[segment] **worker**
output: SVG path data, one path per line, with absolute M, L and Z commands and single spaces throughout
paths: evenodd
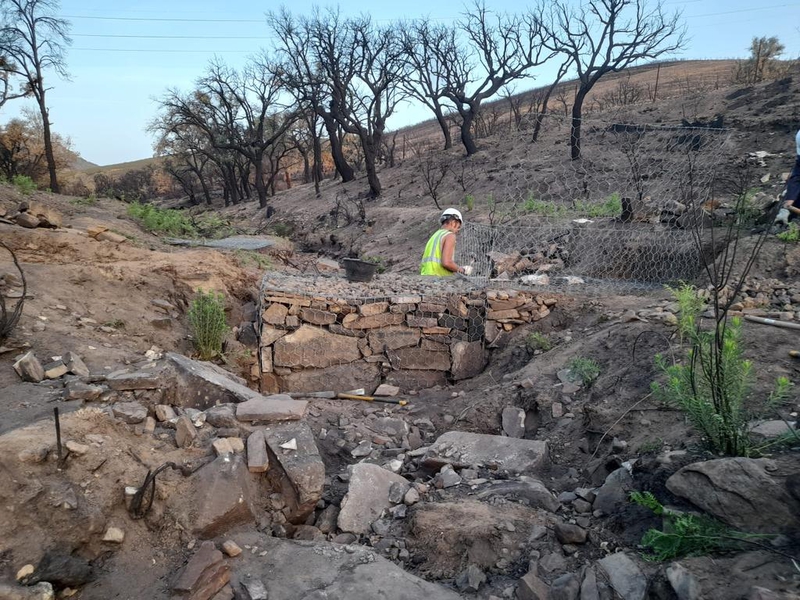
M 796 138 L 796 159 L 794 167 L 787 182 L 784 197 L 784 203 L 775 220 L 787 224 L 789 220 L 797 219 L 800 214 L 800 130 L 797 131 Z
M 426 245 L 422 259 L 420 271 L 421 275 L 444 276 L 449 276 L 455 273 L 464 274 L 469 274 L 467 268 L 458 266 L 454 260 L 456 241 L 456 235 L 462 226 L 463 220 L 460 211 L 454 208 L 448 208 L 443 211 L 440 218 L 441 228 L 432 235 Z

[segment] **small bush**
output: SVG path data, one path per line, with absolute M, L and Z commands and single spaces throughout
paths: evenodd
M 93 206 L 97 204 L 98 200 L 95 194 L 93 193 L 85 197 L 77 197 L 70 200 L 70 203 L 77 206 Z
M 572 374 L 573 379 L 581 382 L 586 387 L 590 387 L 599 376 L 601 371 L 599 365 L 593 360 L 581 357 L 576 357 L 570 361 L 568 367 Z
M 379 274 L 385 273 L 387 268 L 387 264 L 386 259 L 380 256 L 364 256 L 363 260 L 374 264 L 377 266 L 376 271 Z
M 622 211 L 622 206 L 620 194 L 615 192 L 609 196 L 601 203 L 576 202 L 575 209 L 578 213 L 586 216 L 590 218 L 609 217 L 613 217 L 621 215 Z
M 776 235 L 777 239 L 787 243 L 796 243 L 800 242 L 800 227 L 794 222 L 790 222 L 787 230 Z
M 233 253 L 242 268 L 253 266 L 263 270 L 268 270 L 273 267 L 272 262 L 269 256 L 253 251 L 249 251 L 238 249 Z
M 195 237 L 196 230 L 190 219 L 181 211 L 170 209 L 160 209 L 150 204 L 143 204 L 135 202 L 128 205 L 127 212 L 128 215 L 138 220 L 144 228 L 153 233 L 165 233 L 170 235 Z
M 277 222 L 273 227 L 274 234 L 279 237 L 290 238 L 294 231 L 294 227 L 291 223 L 287 223 Z
M 567 208 L 552 201 L 544 201 L 536 199 L 531 193 L 526 200 L 523 207 L 526 212 L 542 216 L 553 217 L 565 217 L 569 212 Z
M 697 556 L 729 550 L 741 549 L 746 541 L 756 539 L 773 537 L 766 535 L 746 534 L 732 529 L 707 516 L 677 513 L 667 509 L 649 492 L 631 491 L 630 496 L 631 501 L 652 511 L 663 519 L 663 531 L 651 528 L 643 536 L 641 544 L 650 550 L 650 554 L 645 555 L 645 559 L 662 562 L 686 556 Z
M 201 360 L 209 360 L 221 354 L 223 341 L 228 329 L 225 318 L 224 303 L 224 295 L 213 292 L 204 293 L 201 289 L 192 301 L 188 313 L 188 317 L 194 345 Z
M 525 341 L 526 345 L 531 352 L 533 351 L 540 350 L 544 352 L 550 350 L 552 347 L 552 343 L 549 338 L 549 337 L 539 332 L 532 332 L 526 336 Z
M 475 198 L 473 195 L 469 194 L 465 196 L 464 201 L 467 211 L 471 211 L 474 209 L 475 205 Z
M 750 423 L 757 415 L 747 409 L 753 382 L 753 366 L 751 361 L 744 359 L 740 319 L 735 317 L 718 322 L 713 329 L 703 330 L 698 326 L 703 303 L 691 286 L 685 284 L 673 291 L 679 306 L 678 330 L 681 338 L 690 344 L 685 364 L 669 364 L 662 355 L 656 355 L 656 364 L 666 376 L 665 384 L 653 383 L 652 388 L 655 395 L 667 404 L 681 408 L 686 414 L 693 426 L 701 432 L 711 450 L 727 455 L 738 456 L 750 456 L 758 451 L 749 436 Z M 780 377 L 764 408 L 768 410 L 774 408 L 788 396 L 791 384 L 787 377 Z
M 37 186 L 29 176 L 21 175 L 16 175 L 12 178 L 11 182 L 18 190 L 18 191 L 24 195 L 28 195 L 37 190 Z

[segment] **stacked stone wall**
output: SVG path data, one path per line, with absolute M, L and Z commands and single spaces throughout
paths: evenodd
M 482 371 L 487 361 L 487 346 L 496 342 L 499 336 L 518 326 L 545 318 L 556 303 L 555 297 L 514 290 L 477 290 L 432 294 L 401 294 L 378 297 L 345 298 L 266 289 L 261 292 L 259 312 L 259 355 L 261 392 L 290 392 L 345 391 L 362 387 L 369 395 L 381 382 L 397 386 L 403 391 L 431 387 L 473 377 Z

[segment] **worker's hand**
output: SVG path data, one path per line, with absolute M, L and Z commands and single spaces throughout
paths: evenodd
M 783 206 L 788 209 L 792 207 L 793 205 L 793 201 L 789 200 L 784 202 Z
M 468 266 L 464 266 L 462 269 L 463 274 L 467 276 L 471 275 L 473 271 L 473 267 L 469 265 Z

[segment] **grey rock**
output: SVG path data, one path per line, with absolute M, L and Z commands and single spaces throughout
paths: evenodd
M 106 385 L 113 390 L 118 391 L 127 391 L 153 389 L 164 387 L 164 382 L 160 372 L 122 372 L 110 374 L 106 379 Z
M 14 369 L 23 381 L 37 383 L 43 380 L 45 376 L 44 369 L 39 361 L 35 356 L 33 351 L 29 351 L 16 361 L 13 366 Z
M 547 461 L 547 443 L 543 441 L 518 439 L 501 436 L 455 431 L 450 431 L 439 437 L 422 459 L 425 467 L 436 468 L 448 463 L 457 468 L 466 468 L 475 465 L 493 465 L 512 472 L 535 472 Z
M 90 371 L 80 356 L 75 353 L 70 351 L 65 353 L 62 358 L 68 369 L 68 372 L 81 377 L 90 377 Z
M 446 488 L 454 487 L 462 482 L 461 476 L 455 472 L 451 465 L 445 465 L 440 470 L 435 479 L 437 487 Z
M 534 567 L 519 580 L 516 590 L 516 596 L 517 600 L 549 600 L 549 586 L 539 577 Z
M 774 463 L 766 459 L 724 458 L 687 465 L 671 476 L 666 483 L 668 489 L 674 494 L 686 499 L 696 506 L 733 527 L 747 531 L 760 532 L 776 532 L 795 526 L 800 509 L 800 504 L 786 492 L 785 486 L 770 474 L 768 470 Z
M 666 570 L 667 577 L 673 589 L 679 600 L 698 600 L 700 597 L 700 587 L 694 576 L 684 567 L 677 562 L 670 565 Z
M 404 485 L 408 483 L 404 478 L 376 465 L 365 463 L 359 463 L 350 467 L 350 481 L 348 491 L 342 501 L 338 521 L 339 530 L 360 534 L 367 533 L 373 521 L 380 517 L 383 510 L 390 508 L 389 491 L 393 483 Z
M 594 568 L 591 566 L 585 569 L 582 582 L 581 583 L 580 596 L 581 600 L 600 600 L 600 593 L 598 587 L 596 575 Z
M 246 579 L 241 582 L 241 587 L 244 594 L 244 600 L 267 600 L 269 599 L 266 587 L 262 581 L 254 579 Z
M 634 561 L 623 552 L 619 552 L 601 559 L 597 562 L 607 575 L 612 587 L 623 600 L 644 600 L 647 588 L 647 579 Z
M 177 418 L 177 415 L 174 410 L 170 405 L 159 404 L 154 407 L 154 412 L 156 419 L 160 422 L 165 422 L 170 421 Z
M 0 597 L 4 600 L 55 600 L 56 596 L 52 584 L 48 582 L 41 582 L 32 586 L 22 586 L 0 583 Z
M 64 396 L 65 400 L 77 400 L 92 401 L 97 399 L 102 395 L 106 388 L 102 386 L 87 384 L 79 380 L 74 380 L 68 382 L 65 386 Z
M 253 496 L 252 481 L 241 455 L 228 455 L 217 458 L 197 471 L 191 478 L 191 490 L 188 501 L 182 498 L 170 498 L 180 508 L 172 509 L 176 512 L 188 512 L 192 529 L 199 537 L 208 538 L 221 535 L 235 526 L 253 521 Z
M 379 417 L 369 424 L 370 429 L 378 433 L 398 438 L 408 434 L 409 430 L 408 424 L 403 419 L 392 417 Z
M 596 497 L 593 504 L 593 509 L 602 511 L 605 515 L 610 515 L 628 503 L 628 494 L 633 488 L 633 479 L 631 475 L 625 467 L 620 467 L 611 473 L 606 479 L 603 485 L 598 489 Z
M 484 349 L 482 341 L 466 342 L 460 341 L 452 344 L 450 349 L 451 351 L 452 363 L 451 372 L 453 379 L 458 380 L 474 377 L 482 372 L 486 364 L 486 350 Z
M 190 418 L 186 415 L 178 417 L 176 425 L 176 443 L 179 448 L 186 448 L 192 445 L 192 444 L 197 437 L 197 432 L 195 427 Z
M 768 421 L 764 421 L 754 425 L 750 431 L 751 433 L 767 439 L 773 439 L 779 437 L 796 430 L 796 422 L 786 422 L 782 420 L 772 420 Z
M 256 430 L 247 438 L 247 454 L 248 470 L 252 473 L 261 473 L 266 472 L 269 468 L 269 458 L 267 450 L 266 440 L 263 430 Z
M 68 553 L 61 549 L 47 550 L 27 583 L 35 583 L 46 581 L 58 587 L 79 587 L 95 579 L 94 569 L 86 559 Z
M 115 416 L 127 424 L 137 424 L 143 422 L 147 416 L 147 410 L 141 403 L 134 401 L 129 402 L 119 402 L 113 405 L 112 411 Z
M 545 571 L 555 573 L 563 572 L 566 568 L 566 560 L 561 553 L 552 552 L 542 557 L 538 565 Z
M 584 529 L 578 526 L 567 523 L 559 523 L 555 525 L 554 529 L 556 537 L 561 544 L 584 544 L 586 541 L 589 533 Z
M 572 573 L 568 573 L 559 577 L 553 581 L 550 589 L 549 600 L 578 600 L 580 593 L 581 584 L 577 576 Z
M 248 422 L 262 422 L 271 423 L 283 421 L 298 420 L 302 418 L 306 411 L 307 401 L 295 400 L 285 394 L 276 394 L 278 395 L 254 397 L 237 405 L 236 410 L 236 416 L 239 421 Z
M 486 580 L 486 575 L 480 568 L 473 564 L 470 564 L 456 579 L 456 587 L 462 592 L 477 592 Z
M 479 493 L 477 497 L 480 499 L 497 496 L 510 496 L 518 498 L 524 498 L 528 500 L 531 506 L 538 508 L 542 508 L 551 512 L 556 512 L 560 505 L 558 500 L 544 485 L 541 481 L 527 476 L 520 476 L 519 481 L 508 481 L 494 482 L 485 490 Z
M 321 511 L 315 522 L 315 526 L 324 534 L 332 533 L 336 531 L 336 526 L 339 512 L 339 508 L 332 504 Z
M 238 428 L 239 422 L 236 418 L 235 405 L 230 403 L 211 407 L 204 411 L 206 415 L 206 422 L 216 428 Z
M 351 455 L 355 458 L 362 458 L 370 455 L 372 451 L 372 443 L 368 440 L 363 440 L 351 451 Z
M 390 486 L 388 498 L 391 503 L 397 504 L 402 503 L 406 494 L 409 490 L 411 486 L 410 483 L 400 484 L 402 483 L 396 482 Z
M 515 438 L 522 438 L 525 433 L 525 422 L 526 414 L 523 408 L 508 406 L 502 411 L 502 427 L 505 434 L 510 437 Z

